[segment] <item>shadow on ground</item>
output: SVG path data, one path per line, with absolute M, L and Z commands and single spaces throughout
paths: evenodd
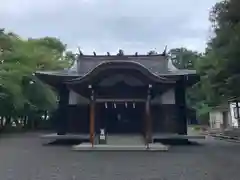
M 198 146 L 203 145 L 199 143 L 194 141 L 190 141 L 186 139 L 162 139 L 161 140 L 157 140 L 153 141 L 156 142 L 161 143 L 165 145 L 184 146 Z
M 183 139 L 162 139 L 160 140 L 156 140 L 153 142 L 160 143 L 161 143 L 165 145 L 178 146 L 198 146 L 203 145 L 197 142 Z M 65 140 L 56 140 L 49 142 L 43 145 L 52 146 L 68 146 L 77 145 L 83 143 L 90 142 L 87 140 L 82 140 L 72 139 L 69 139 Z
M 77 145 L 83 143 L 88 142 L 90 141 L 85 140 L 69 139 L 65 140 L 56 140 L 49 142 L 43 145 L 47 146 L 51 146 L 49 145 L 54 146 L 70 146 Z

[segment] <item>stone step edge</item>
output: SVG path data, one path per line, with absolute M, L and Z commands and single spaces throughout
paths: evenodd
M 164 145 L 159 143 L 160 146 L 157 145 L 159 144 L 153 144 L 149 145 L 149 149 L 147 146 L 143 145 L 142 146 L 138 145 L 105 145 L 96 145 L 93 147 L 92 148 L 91 144 L 84 144 L 76 145 L 72 146 L 72 150 L 81 151 L 101 150 L 120 150 L 134 150 L 151 151 L 167 151 L 169 150 L 169 146 Z

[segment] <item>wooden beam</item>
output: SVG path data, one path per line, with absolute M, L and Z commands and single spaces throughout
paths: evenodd
M 102 102 L 146 102 L 146 99 L 116 99 L 102 98 L 98 98 L 100 99 L 96 99 L 95 102 L 101 103 Z
M 90 110 L 90 141 L 92 145 L 92 147 L 94 146 L 94 142 L 95 130 L 95 105 L 94 94 L 94 90 L 92 90 L 91 95 Z

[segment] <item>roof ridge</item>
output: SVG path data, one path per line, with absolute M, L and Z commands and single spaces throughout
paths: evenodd
M 122 56 L 118 55 L 79 55 L 78 58 L 90 57 L 95 58 L 106 57 L 104 58 L 108 57 L 110 58 L 117 57 L 121 58 L 123 57 L 127 58 L 125 57 L 136 57 L 134 58 L 139 57 L 167 57 L 166 55 L 162 54 L 146 55 L 142 54 L 138 55 L 134 55 L 130 54 L 132 55 L 128 54 L 130 55 L 120 55 Z

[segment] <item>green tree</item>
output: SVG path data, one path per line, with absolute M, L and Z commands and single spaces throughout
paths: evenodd
M 58 39 L 49 37 L 37 39 L 32 39 L 24 40 L 13 33 L 9 33 L 2 29 L 0 31 L 0 116 L 4 117 L 8 120 L 12 118 L 16 119 L 21 116 L 27 113 L 33 114 L 42 111 L 50 110 L 54 108 L 56 104 L 56 96 L 52 89 L 35 78 L 34 73 L 37 70 L 56 70 L 65 68 L 72 64 L 73 58 L 69 58 L 65 52 L 66 46 Z
M 194 67 L 197 60 L 201 55 L 201 54 L 195 51 L 190 50 L 186 48 L 180 47 L 182 48 L 177 48 L 171 49 L 168 53 L 168 55 L 172 61 L 175 66 L 179 69 L 195 69 L 195 67 Z
M 240 6 L 240 1 L 236 0 L 225 0 L 215 4 L 210 13 L 210 20 L 214 33 L 208 44 L 206 51 L 201 57 L 195 64 L 194 66 L 201 78 L 199 82 L 189 91 L 190 96 L 187 97 L 193 102 L 195 102 L 195 106 L 199 115 L 205 115 L 210 110 L 212 106 L 215 106 L 225 102 L 232 97 L 239 97 L 240 95 L 238 82 L 240 81 L 240 65 L 239 63 L 240 53 L 239 49 L 240 45 L 240 14 L 239 10 Z
M 187 101 L 188 107 L 194 108 L 196 110 L 198 119 L 202 122 L 206 122 L 206 116 L 210 110 L 215 94 L 213 93 L 210 81 L 208 81 L 208 78 L 204 69 L 210 69 L 212 68 L 208 67 L 207 60 L 205 54 L 200 53 L 186 48 L 181 47 L 179 48 L 175 48 L 170 50 L 168 53 L 169 58 L 170 58 L 175 66 L 179 69 L 184 69 L 197 70 L 197 72 L 200 76 L 201 77 L 199 82 L 192 86 L 187 89 L 186 99 Z
M 214 31 L 215 35 L 209 42 L 205 60 L 203 66 L 207 71 L 206 75 L 208 76 L 210 83 L 211 81 L 213 91 L 218 94 L 221 99 L 227 99 L 233 97 L 240 97 L 239 85 L 240 77 L 240 62 L 239 64 L 240 53 L 239 49 L 240 45 L 240 10 L 239 12 L 240 5 L 240 1 L 236 0 L 225 0 L 215 4 L 213 8 L 210 15 L 210 20 L 213 26 Z M 206 62 L 210 59 L 211 57 L 211 62 Z M 208 65 L 207 69 L 205 64 Z

